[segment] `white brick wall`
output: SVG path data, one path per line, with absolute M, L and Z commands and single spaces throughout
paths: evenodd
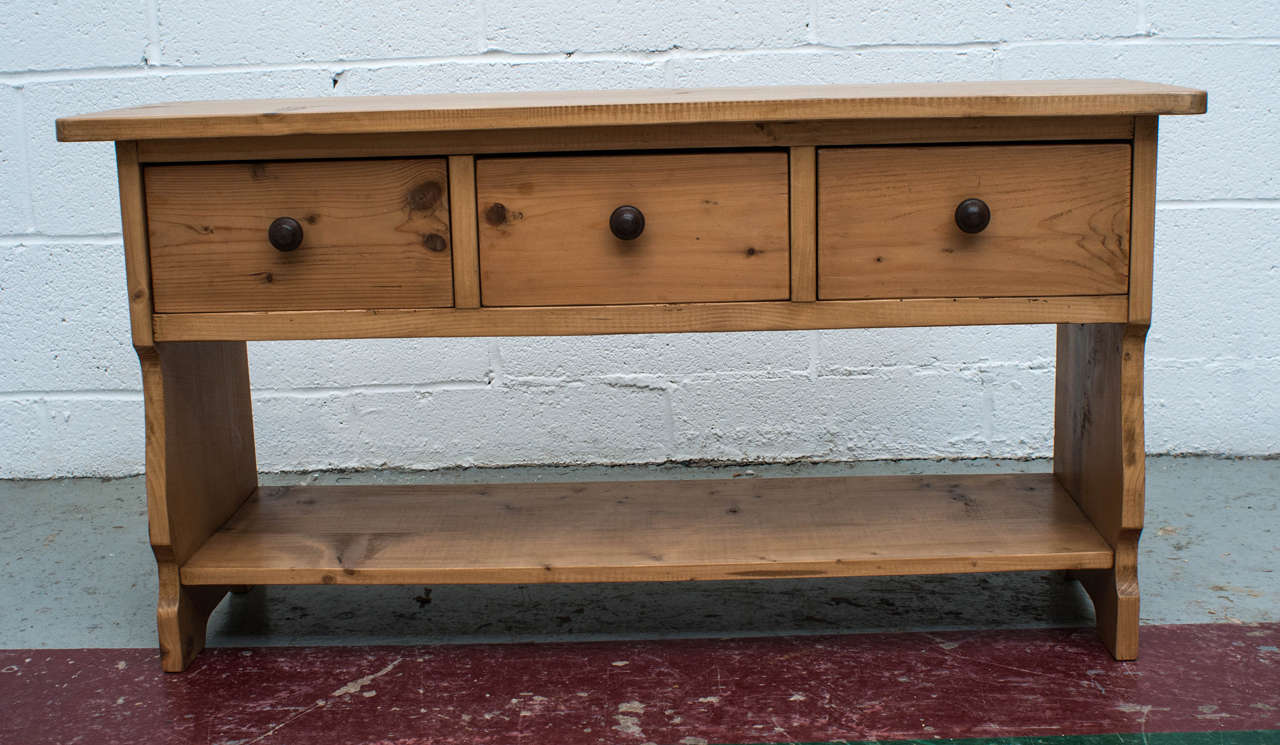
M 1280 15 L 1273 0 L 1247 0 L 1211 8 L 1188 0 L 1115 0 L 1103 4 L 978 0 L 966 3 L 722 0 L 564 2 L 560 0 L 375 0 L 355 4 L 334 0 L 68 0 L 8 4 L 0 18 L 0 450 L 0 476 L 119 475 L 142 469 L 142 417 L 137 364 L 128 335 L 111 145 L 55 143 L 55 117 L 116 106 L 196 98 L 800 83 L 1123 76 L 1205 87 L 1210 91 L 1210 114 L 1162 121 L 1154 321 L 1148 345 L 1148 448 L 1153 452 L 1280 453 Z M 855 458 L 1048 455 L 1054 334 L 1048 326 L 538 339 L 297 342 L 251 345 L 259 456 L 263 469 L 697 459 Z

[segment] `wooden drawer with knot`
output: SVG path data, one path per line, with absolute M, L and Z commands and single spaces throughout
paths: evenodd
M 1128 289 L 1131 157 L 1128 143 L 1096 144 L 833 148 L 819 151 L 819 295 L 820 299 L 1013 296 L 1076 296 L 1125 294 Z
M 445 158 L 384 160 L 292 161 L 148 166 L 144 172 L 148 233 L 155 310 L 160 313 L 405 308 L 443 307 L 453 305 L 449 199 Z

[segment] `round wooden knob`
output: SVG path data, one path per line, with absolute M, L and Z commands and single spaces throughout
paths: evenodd
M 955 221 L 960 230 L 966 233 L 973 234 L 981 232 L 989 225 L 991 216 L 990 207 L 980 199 L 970 198 L 960 202 L 955 211 Z
M 292 251 L 300 246 L 303 240 L 303 230 L 301 224 L 296 220 L 290 217 L 280 217 L 272 222 L 268 230 L 268 239 L 272 246 L 278 250 L 284 252 Z
M 622 240 L 634 240 L 642 234 L 645 226 L 645 219 L 643 214 L 637 207 L 626 205 L 615 208 L 609 220 L 610 229 L 614 236 Z

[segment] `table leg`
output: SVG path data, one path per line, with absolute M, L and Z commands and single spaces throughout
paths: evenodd
M 1054 458 L 1054 470 L 1061 483 L 1115 551 L 1114 568 L 1075 573 L 1093 600 L 1099 634 L 1115 658 L 1123 661 L 1138 657 L 1139 595 L 1137 568 L 1137 546 L 1143 523 L 1145 468 L 1143 416 L 1143 358 L 1147 326 L 1136 324 L 1063 324 L 1058 326 Z
M 163 668 L 167 671 L 182 671 L 203 647 L 208 616 L 229 588 L 186 587 L 180 583 L 180 566 L 236 511 L 258 486 L 246 352 L 244 342 L 181 342 L 137 347 L 142 368 L 146 419 L 146 482 L 150 537 L 159 572 L 158 629 Z

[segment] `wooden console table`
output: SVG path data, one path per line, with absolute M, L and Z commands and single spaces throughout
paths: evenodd
M 231 587 L 257 584 L 506 583 L 766 578 L 1075 569 L 1094 601 L 1101 638 L 1118 660 L 1136 657 L 1138 629 L 1137 545 L 1144 511 L 1143 350 L 1150 315 L 1157 115 L 1203 113 L 1206 93 L 1148 82 L 1081 81 L 386 97 L 163 104 L 59 119 L 60 140 L 116 140 L 133 342 L 141 360 L 146 412 L 146 479 L 151 540 L 159 569 L 158 638 L 164 670 L 182 671 L 203 646 L 208 614 Z M 1031 323 L 1058 323 L 1053 474 L 411 487 L 258 487 L 245 340 L 334 338 L 602 334 Z

